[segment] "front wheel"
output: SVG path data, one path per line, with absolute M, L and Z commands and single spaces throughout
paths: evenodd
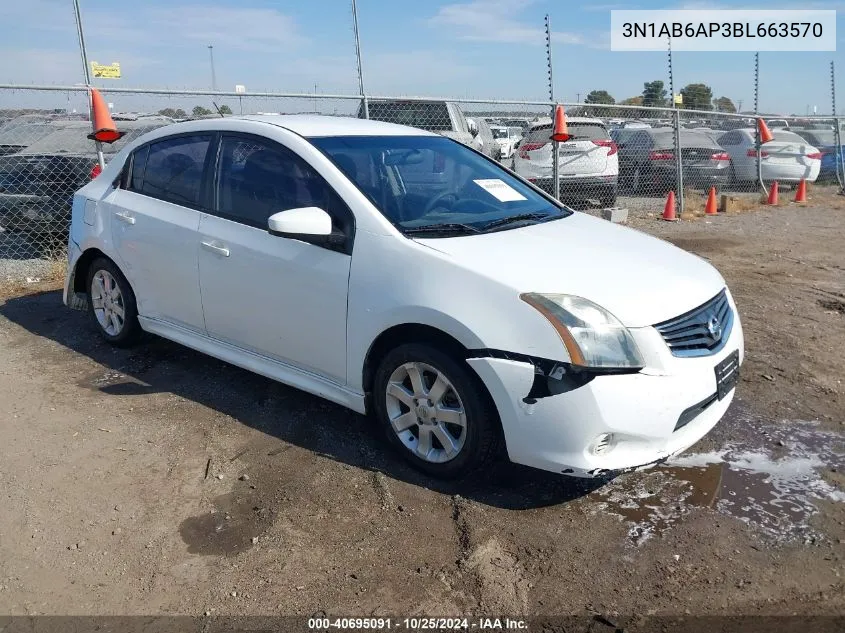
M 141 330 L 138 318 L 135 296 L 129 283 L 114 263 L 106 258 L 97 258 L 91 265 L 88 271 L 89 312 L 101 336 L 110 344 L 120 347 L 130 346 L 140 337 Z
M 457 360 L 435 348 L 419 344 L 405 344 L 393 350 L 382 360 L 374 380 L 373 402 L 375 414 L 393 446 L 414 466 L 432 476 L 448 479 L 462 477 L 479 468 L 494 457 L 498 449 L 500 430 L 497 413 L 482 383 L 463 360 Z

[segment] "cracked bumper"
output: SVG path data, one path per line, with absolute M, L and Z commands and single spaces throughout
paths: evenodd
M 660 367 L 648 367 L 636 374 L 598 376 L 586 384 L 564 393 L 538 399 L 532 405 L 523 402 L 534 381 L 535 368 L 531 363 L 495 358 L 474 358 L 467 360 L 486 385 L 498 409 L 511 461 L 545 470 L 581 477 L 595 477 L 609 472 L 635 469 L 662 461 L 694 444 L 711 430 L 724 415 L 732 400 L 735 391 L 730 392 L 721 400 L 715 400 L 682 428 L 674 430 L 682 412 L 716 394 L 715 366 L 737 349 L 743 354 L 743 336 L 738 317 L 728 342 L 718 354 L 699 358 L 673 358 L 664 344 L 654 363 Z M 600 454 L 592 452 L 596 442 L 602 434 L 612 434 L 611 448 Z M 653 328 L 643 328 L 639 335 L 662 345 L 662 340 Z

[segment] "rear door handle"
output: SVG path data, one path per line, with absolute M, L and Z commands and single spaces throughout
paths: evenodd
M 230 253 L 229 249 L 223 246 L 218 243 L 212 242 L 207 242 L 203 241 L 201 244 L 203 248 L 209 251 L 225 257 L 229 257 Z
M 119 220 L 130 225 L 134 225 L 136 221 L 134 217 L 131 216 L 124 212 L 116 212 L 115 215 Z

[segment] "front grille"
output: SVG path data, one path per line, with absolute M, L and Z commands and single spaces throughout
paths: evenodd
M 695 309 L 678 317 L 654 326 L 662 336 L 674 356 L 684 357 L 705 356 L 715 353 L 722 348 L 730 335 L 733 323 L 733 313 L 727 297 L 726 290 L 722 290 L 717 296 Z

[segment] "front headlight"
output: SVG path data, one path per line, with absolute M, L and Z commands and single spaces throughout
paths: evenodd
M 557 294 L 525 293 L 520 295 L 521 299 L 539 311 L 556 329 L 568 351 L 573 364 L 578 366 L 601 369 L 625 369 L 642 368 L 645 364 L 635 342 L 626 327 L 615 317 L 605 309 L 586 299 L 576 296 Z

